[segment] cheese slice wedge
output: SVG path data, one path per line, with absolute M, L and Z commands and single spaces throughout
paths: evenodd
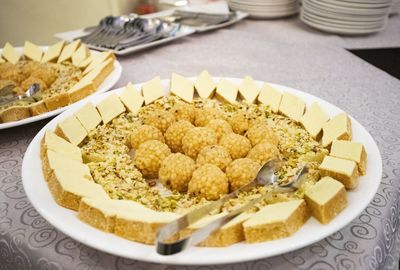
M 357 187 L 358 183 L 359 174 L 358 173 L 357 165 L 354 161 L 330 156 L 325 156 L 324 161 L 320 164 L 319 169 L 322 176 L 329 176 L 341 182 L 348 189 L 353 189 Z
M 87 103 L 76 112 L 75 111 L 75 115 L 87 132 L 89 132 L 94 129 L 101 123 L 102 119 L 96 108 L 90 103 Z
M 63 153 L 61 153 L 48 149 L 44 153 L 45 155 L 43 161 L 42 159 L 44 171 L 46 172 L 45 175 L 49 175 L 46 173 L 58 169 L 68 169 L 76 172 L 82 175 L 88 181 L 93 181 L 89 168 L 86 164 L 83 164 L 80 160 L 72 159 L 68 156 Z
M 79 145 L 85 138 L 87 136 L 87 132 L 86 130 L 79 121 L 74 115 L 67 117 L 64 121 L 63 121 L 59 123 L 56 129 L 55 133 L 75 145 Z
M 147 105 L 164 96 L 164 92 L 162 84 L 159 75 L 151 80 L 145 83 L 142 87 L 142 92 L 145 102 L 146 106 Z
M 89 56 L 78 65 L 79 68 L 84 69 L 90 64 L 97 55 L 98 54 L 92 54 Z
M 50 131 L 46 131 L 46 132 L 42 140 L 41 147 L 41 153 L 42 157 L 43 155 L 47 150 L 51 150 L 55 152 L 65 156 L 68 158 L 75 160 L 79 162 L 82 162 L 82 158 L 80 148 L 75 145 L 74 145 L 62 138 L 58 136 L 54 133 Z
M 80 63 L 84 60 L 89 57 L 90 53 L 90 52 L 86 45 L 82 43 L 77 50 L 73 53 L 72 58 L 72 63 L 73 65 L 78 67 Z
M 246 101 L 246 102 L 251 104 L 255 103 L 260 92 L 260 90 L 259 88 L 254 81 L 252 77 L 248 76 L 246 76 L 239 87 L 239 93 L 240 97 Z
M 31 60 L 39 62 L 41 61 L 43 55 L 43 51 L 36 45 L 28 41 L 26 41 L 24 45 L 24 55 Z
M 330 155 L 336 157 L 351 160 L 357 163 L 359 172 L 362 176 L 366 174 L 366 170 L 367 156 L 364 146 L 360 143 L 353 142 L 344 140 L 334 140 L 331 147 Z
M 302 125 L 309 133 L 314 139 L 318 138 L 322 129 L 323 124 L 325 124 L 329 119 L 329 117 L 317 103 L 313 103 L 306 111 L 304 115 L 300 118 L 300 122 Z
M 9 43 L 7 42 L 4 46 L 2 54 L 2 57 L 9 62 L 13 64 L 16 64 L 19 60 L 21 56 L 21 54 L 17 52 L 13 46 Z
M 49 47 L 47 51 L 44 54 L 41 60 L 42 63 L 49 62 L 56 62 L 64 47 L 65 43 L 64 41 L 61 41 Z
M 96 87 L 96 88 L 100 86 L 101 84 L 112 71 L 113 71 L 114 67 L 114 61 L 116 61 L 112 58 L 110 58 L 103 62 L 95 68 L 93 69 L 82 78 L 82 80 L 87 81 L 92 81 L 94 86 Z
M 92 60 L 87 66 L 83 72 L 83 75 L 88 74 L 88 73 L 96 68 L 104 62 L 110 59 L 116 60 L 114 59 L 116 59 L 115 55 L 111 52 L 109 51 L 105 51 L 107 52 L 102 52 L 98 54 L 94 55 Z
M 70 103 L 73 103 L 78 101 L 88 96 L 96 91 L 96 87 L 94 85 L 92 81 L 87 78 L 86 79 L 82 79 L 74 85 L 68 90 L 69 100 L 70 98 Z
M 194 83 L 194 88 L 195 86 L 196 91 L 201 98 L 206 99 L 212 98 L 215 92 L 216 86 L 211 76 L 208 72 L 207 70 L 203 70 L 199 75 Z
M 57 63 L 60 63 L 64 61 L 70 60 L 75 51 L 77 50 L 81 43 L 82 42 L 78 39 L 64 46 L 58 58 Z
M 193 101 L 194 91 L 194 87 L 193 82 L 178 74 L 174 73 L 172 73 L 172 75 L 170 83 L 170 90 L 171 94 L 175 95 L 187 102 L 190 103 Z
M 108 123 L 113 119 L 122 113 L 125 112 L 125 108 L 118 97 L 114 94 L 112 94 L 105 99 L 100 102 L 97 106 L 97 108 L 100 114 L 104 124 Z
M 238 89 L 236 85 L 229 81 L 223 78 L 218 82 L 216 89 L 216 94 L 217 98 L 224 102 L 226 102 L 230 104 L 237 104 L 237 100 L 236 100 L 238 93 Z
M 265 83 L 261 89 L 258 97 L 258 101 L 263 104 L 268 105 L 274 113 L 278 113 L 278 112 L 282 98 L 282 93 L 271 86 L 269 84 Z
M 121 95 L 119 97 L 122 102 L 129 111 L 135 114 L 138 113 L 144 102 L 144 98 L 143 97 L 134 87 L 131 83 L 128 83 Z
M 334 139 L 335 140 L 351 140 L 352 136 L 352 130 L 351 123 L 350 119 L 346 113 L 340 113 L 333 118 L 329 121 L 324 124 L 322 128 L 323 132 L 322 139 L 322 144 L 325 148 L 326 147 L 330 146 Z
M 303 101 L 299 98 L 287 92 L 284 92 L 282 98 L 278 111 L 282 114 L 297 122 L 299 122 L 304 113 L 306 106 L 305 102 Z

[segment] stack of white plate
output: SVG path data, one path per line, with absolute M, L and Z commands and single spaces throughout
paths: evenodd
M 324 31 L 339 34 L 367 34 L 377 32 L 383 29 L 386 24 L 388 16 L 391 10 L 392 0 L 303 0 L 302 3 L 301 20 L 308 25 L 314 28 Z
M 394 0 L 393 3 L 392 8 L 390 14 L 400 14 L 400 0 Z
M 245 12 L 249 14 L 250 17 L 260 19 L 264 19 L 284 17 L 295 14 L 299 11 L 299 5 L 298 0 L 229 0 L 229 6 L 232 10 Z

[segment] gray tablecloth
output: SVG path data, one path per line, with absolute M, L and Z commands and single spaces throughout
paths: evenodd
M 121 269 L 247 269 L 251 270 L 266 269 L 398 269 L 400 237 L 399 228 L 400 188 L 400 81 L 347 52 L 344 47 L 383 47 L 400 46 L 400 16 L 391 17 L 388 29 L 376 35 L 353 38 L 344 38 L 315 31 L 301 24 L 297 18 L 269 21 L 246 21 L 229 28 L 189 37 L 165 46 L 120 58 L 124 73 L 117 86 L 124 86 L 128 81 L 141 82 L 158 75 L 168 79 L 172 71 L 189 76 L 195 76 L 204 69 L 208 69 L 212 75 L 238 77 L 250 75 L 257 79 L 283 84 L 314 94 L 340 107 L 360 121 L 372 135 L 378 144 L 383 158 L 383 175 L 379 191 L 364 212 L 342 230 L 319 242 L 299 250 L 271 258 L 232 265 L 199 267 L 169 266 L 145 263 L 112 256 L 88 247 L 71 239 L 51 226 L 36 212 L 25 196 L 21 181 L 21 165 L 24 152 L 33 137 L 49 120 L 0 131 L 0 269 Z

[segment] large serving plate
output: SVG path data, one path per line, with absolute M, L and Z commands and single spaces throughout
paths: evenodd
M 119 62 L 116 59 L 114 62 L 114 70 L 111 72 L 97 89 L 95 92 L 81 100 L 73 104 L 51 111 L 35 116 L 34 116 L 17 121 L 2 123 L 0 123 L 0 130 L 17 126 L 19 126 L 38 121 L 57 115 L 66 110 L 77 103 L 85 102 L 89 98 L 97 94 L 106 92 L 112 88 L 116 84 L 120 77 L 122 72 L 122 68 Z M 22 54 L 23 51 L 23 47 L 16 47 L 15 49 Z M 46 51 L 48 47 L 43 45 L 41 48 Z M 96 54 L 100 52 L 92 50 L 91 51 L 92 54 Z M 0 49 L 0 54 L 2 53 L 2 49 Z
M 72 105 L 70 109 L 61 114 L 48 123 L 35 137 L 29 146 L 25 154 L 22 167 L 22 178 L 25 191 L 32 204 L 47 221 L 64 233 L 74 239 L 94 248 L 112 254 L 128 258 L 151 262 L 170 264 L 188 264 L 195 265 L 233 263 L 264 258 L 292 251 L 311 244 L 325 238 L 347 225 L 361 213 L 373 198 L 380 184 L 382 173 L 382 163 L 380 153 L 376 144 L 371 136 L 363 126 L 352 117 L 353 140 L 364 144 L 368 157 L 367 174 L 361 177 L 359 186 L 354 190 L 348 192 L 348 205 L 329 225 L 322 225 L 316 219 L 312 218 L 297 232 L 292 237 L 255 244 L 239 243 L 225 248 L 215 248 L 193 247 L 180 254 L 169 256 L 162 256 L 157 254 L 154 246 L 129 241 L 112 234 L 103 232 L 88 225 L 78 219 L 77 213 L 60 206 L 55 202 L 48 188 L 42 173 L 42 164 L 39 156 L 40 148 L 40 142 L 46 130 L 53 130 L 57 124 L 80 108 L 83 104 Z M 331 117 L 343 111 L 337 107 L 319 98 L 298 90 L 277 84 L 270 84 L 277 89 L 289 92 L 301 98 L 309 105 L 313 102 L 318 102 Z M 87 100 L 95 104 L 112 94 L 120 94 L 123 89 L 117 89 L 107 93 L 91 97 Z M 162 80 L 165 89 L 169 88 L 169 80 Z M 239 84 L 242 79 L 229 78 L 232 82 Z M 140 90 L 140 84 L 135 87 Z M 261 81 L 256 82 L 261 85 Z

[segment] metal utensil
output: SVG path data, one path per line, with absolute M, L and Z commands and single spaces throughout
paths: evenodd
M 273 192 L 287 192 L 294 191 L 299 188 L 304 178 L 303 176 L 308 173 L 308 167 L 305 166 L 298 170 L 297 174 L 287 183 L 283 184 L 279 183 L 276 173 L 281 163 L 279 159 L 273 159 L 264 164 L 259 171 L 256 177 L 253 181 L 237 190 L 216 201 L 199 208 L 162 227 L 157 233 L 156 246 L 157 252 L 162 255 L 170 255 L 178 253 L 186 249 L 191 246 L 195 245 L 205 239 L 213 232 L 243 212 L 248 210 L 256 204 L 266 199 L 270 199 L 272 195 L 271 191 L 252 200 L 243 206 L 217 219 L 183 239 L 173 242 L 167 242 L 170 238 L 183 229 L 193 224 L 208 214 L 213 210 L 221 207 L 224 203 L 233 198 L 243 191 L 248 191 L 257 185 L 268 186 L 273 186 Z
M 0 105 L 4 105 L 7 104 L 20 100 L 31 97 L 34 98 L 34 97 L 40 90 L 40 85 L 36 83 L 33 83 L 24 94 L 20 95 L 14 96 L 6 100 L 1 102 Z M 9 85 L 1 89 L 1 91 L 5 88 L 16 87 L 14 86 Z

